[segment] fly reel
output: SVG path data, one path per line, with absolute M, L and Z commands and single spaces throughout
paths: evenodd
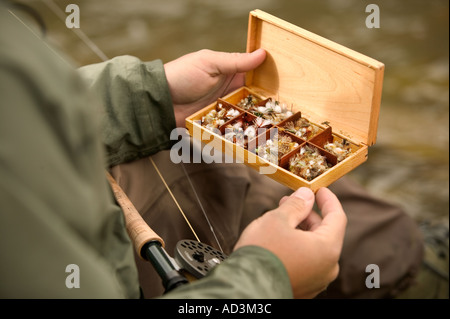
M 182 269 L 197 279 L 204 277 L 208 272 L 227 258 L 227 256 L 220 251 L 209 245 L 193 240 L 186 239 L 178 242 L 175 248 L 174 258 L 181 269 Z
M 134 245 L 136 252 L 142 259 L 150 262 L 160 277 L 166 292 L 189 282 L 188 278 L 193 279 L 198 279 L 203 277 L 213 268 L 227 258 L 225 254 L 211 246 L 194 240 L 181 240 L 176 245 L 174 259 L 169 255 L 164 248 L 164 242 L 161 237 L 152 230 L 147 224 L 118 184 L 110 174 L 106 172 L 115 197 L 124 214 L 127 231 Z

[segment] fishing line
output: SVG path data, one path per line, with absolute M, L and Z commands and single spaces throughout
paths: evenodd
M 71 29 L 82 41 L 84 43 L 100 58 L 103 62 L 109 59 L 105 53 L 92 41 L 90 39 L 80 28 L 71 28 Z M 60 19 L 65 23 L 66 19 L 66 15 L 62 9 L 55 4 L 53 0 L 42 0 L 53 13 Z
M 149 159 L 155 169 L 161 180 L 165 186 L 179 210 L 195 237 L 198 242 L 200 242 L 200 241 L 197 235 L 189 221 L 189 220 L 178 203 L 178 202 L 173 194 L 165 180 L 159 170 L 152 158 L 153 157 L 149 157 Z
M 219 249 L 223 254 L 223 250 L 217 237 L 213 227 L 209 219 L 197 193 L 193 184 L 185 167 L 182 161 L 181 164 L 181 165 L 186 176 L 197 200 L 199 204 L 203 214 L 205 218 L 214 237 Z

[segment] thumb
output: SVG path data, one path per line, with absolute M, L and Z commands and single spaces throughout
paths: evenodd
M 284 215 L 288 221 L 288 223 L 291 227 L 295 228 L 309 215 L 312 210 L 314 204 L 315 198 L 314 193 L 309 189 L 305 187 L 301 187 L 291 195 L 283 200 L 279 207 L 277 209 L 279 213 Z
M 251 53 L 234 53 L 218 52 L 214 52 L 219 55 L 217 61 L 221 61 L 216 64 L 217 72 L 220 74 L 231 74 L 247 72 L 256 68 L 265 60 L 266 54 L 265 50 L 259 49 Z

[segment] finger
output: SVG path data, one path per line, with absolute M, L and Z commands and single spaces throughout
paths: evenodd
M 321 210 L 323 219 L 320 226 L 315 229 L 316 232 L 321 232 L 325 233 L 333 240 L 338 242 L 342 242 L 344 237 L 347 220 L 345 213 L 340 202 L 336 196 L 327 188 L 320 188 L 316 194 L 316 198 L 319 209 Z
M 214 63 L 218 74 L 231 74 L 247 72 L 254 69 L 260 65 L 264 60 L 266 56 L 266 52 L 262 49 L 259 49 L 251 53 L 236 53 L 216 52 L 213 53 L 217 55 L 213 61 L 220 61 Z
M 280 205 L 281 205 L 290 197 L 288 196 L 284 196 L 280 199 L 279 204 Z
M 279 213 L 284 215 L 288 222 L 291 227 L 296 228 L 310 213 L 314 204 L 314 193 L 309 189 L 305 187 L 301 187 L 286 199 L 276 210 Z

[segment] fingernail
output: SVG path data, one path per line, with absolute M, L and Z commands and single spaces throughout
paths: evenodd
M 306 201 L 312 199 L 314 195 L 312 191 L 308 188 L 304 187 L 302 187 L 295 191 L 293 195 L 296 197 Z

